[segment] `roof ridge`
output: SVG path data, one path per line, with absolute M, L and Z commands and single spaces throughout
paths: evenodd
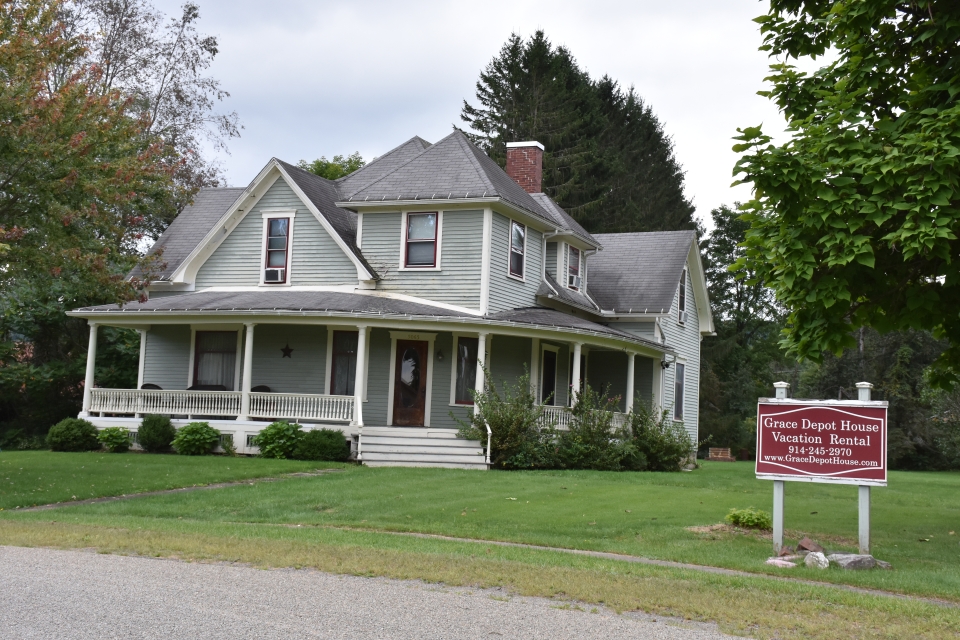
M 366 164 L 355 171 L 334 180 L 338 185 L 338 190 L 341 183 L 352 177 L 356 178 L 365 171 L 374 166 L 379 162 L 389 157 L 415 140 L 420 142 L 423 146 L 420 153 L 430 148 L 433 145 L 420 136 L 414 135 L 414 136 L 379 156 L 373 159 L 370 163 Z M 365 183 L 353 192 L 358 191 L 375 182 Z
M 468 158 L 478 174 L 481 180 L 490 191 L 499 196 L 502 197 L 481 165 L 479 159 L 476 157 L 474 149 L 482 153 L 482 150 L 469 143 L 464 133 L 458 129 L 455 129 L 452 135 L 459 134 L 456 138 L 462 147 L 467 153 Z M 466 147 L 464 149 L 464 143 L 466 143 Z
M 407 161 L 399 165 L 379 178 L 371 182 L 364 185 L 353 193 L 355 194 L 362 190 L 367 189 L 389 177 L 415 160 L 437 147 L 443 142 L 455 134 L 451 133 L 451 134 L 438 141 L 412 157 Z M 347 196 L 348 199 L 353 195 L 341 194 L 341 196 Z

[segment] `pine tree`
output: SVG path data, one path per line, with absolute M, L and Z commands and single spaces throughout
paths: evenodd
M 591 232 L 641 231 L 696 228 L 692 205 L 683 194 L 683 172 L 674 155 L 672 144 L 658 119 L 632 88 L 625 92 L 608 76 L 594 82 L 565 47 L 554 47 L 540 30 L 527 41 L 514 33 L 480 75 L 475 89 L 479 107 L 464 101 L 461 119 L 469 125 L 474 141 L 501 165 L 505 165 L 505 142 L 534 139 L 544 144 L 544 190 Z

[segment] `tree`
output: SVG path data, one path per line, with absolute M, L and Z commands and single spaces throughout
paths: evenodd
M 138 246 L 150 229 L 145 214 L 159 212 L 171 217 L 183 195 L 173 180 L 181 164 L 168 145 L 151 133 L 149 116 L 138 109 L 135 100 L 116 91 L 102 92 L 100 68 L 79 63 L 86 54 L 81 38 L 69 37 L 59 19 L 63 5 L 43 0 L 1 0 L 0 5 L 0 237 L 5 247 L 0 263 L 0 427 L 41 431 L 78 408 L 86 343 L 86 323 L 65 317 L 65 310 L 89 304 L 126 301 L 138 296 L 143 282 L 123 278 L 135 265 L 150 275 L 156 265 L 138 253 Z M 73 73 L 53 81 L 52 75 L 70 67 Z
M 960 361 L 960 241 L 960 5 L 952 0 L 842 0 L 825 1 L 772 0 L 768 14 L 757 18 L 765 38 L 762 49 L 785 60 L 771 65 L 771 89 L 763 94 L 775 101 L 788 121 L 790 140 L 777 146 L 759 127 L 742 128 L 735 151 L 743 153 L 735 168 L 741 182 L 753 184 L 754 198 L 744 205 L 751 227 L 746 237 L 746 254 L 736 263 L 769 284 L 789 313 L 782 344 L 795 356 L 821 362 L 825 354 L 855 346 L 858 327 L 871 327 L 880 332 L 927 330 L 950 341 L 932 372 L 934 383 L 945 384 L 957 379 Z M 811 74 L 799 71 L 789 61 L 826 55 L 829 50 L 837 59 Z
M 514 33 L 480 75 L 476 88 L 477 107 L 464 101 L 461 118 L 472 130 L 471 138 L 504 167 L 507 141 L 537 140 L 545 145 L 543 180 L 544 190 L 591 232 L 609 232 L 696 228 L 692 205 L 683 194 L 683 173 L 674 156 L 672 143 L 650 107 L 631 88 L 624 92 L 609 76 L 594 82 L 565 47 L 554 47 L 540 30 L 526 41 Z
M 236 112 L 217 113 L 216 105 L 230 95 L 216 78 L 204 75 L 219 52 L 219 44 L 215 37 L 198 33 L 199 9 L 193 2 L 184 3 L 181 16 L 168 19 L 147 0 L 73 0 L 61 6 L 60 17 L 68 36 L 82 40 L 86 45 L 83 55 L 64 63 L 51 74 L 50 83 L 55 86 L 81 67 L 96 67 L 100 72 L 94 89 L 102 95 L 117 91 L 131 99 L 134 107 L 146 121 L 148 133 L 162 141 L 181 159 L 175 177 L 184 196 L 178 203 L 178 213 L 196 190 L 205 186 L 219 186 L 222 181 L 220 166 L 200 153 L 205 142 L 218 151 L 227 151 L 227 141 L 239 135 L 241 127 Z M 150 237 L 157 238 L 173 218 L 157 213 L 148 217 Z
M 335 180 L 350 174 L 362 167 L 366 164 L 359 152 L 355 152 L 349 156 L 335 155 L 332 160 L 327 160 L 325 156 L 311 162 L 302 159 L 297 166 L 302 169 L 310 172 L 330 180 Z
M 707 338 L 702 345 L 700 411 L 701 436 L 708 439 L 704 446 L 745 447 L 752 448 L 754 443 L 756 402 L 758 397 L 768 396 L 774 379 L 783 377 L 781 371 L 789 365 L 778 348 L 777 340 L 782 324 L 782 312 L 767 285 L 753 274 L 734 274 L 729 269 L 743 254 L 742 244 L 749 225 L 741 219 L 737 210 L 724 205 L 711 212 L 715 230 L 702 242 L 701 250 L 716 327 L 716 336 Z

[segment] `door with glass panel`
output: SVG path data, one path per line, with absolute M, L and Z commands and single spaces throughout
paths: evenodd
M 235 380 L 237 360 L 238 335 L 236 331 L 196 331 L 195 346 L 193 389 L 210 390 L 235 390 Z
M 422 341 L 398 340 L 396 347 L 396 364 L 394 386 L 393 413 L 393 424 L 397 426 L 424 426 L 426 398 L 428 342 Z
M 355 392 L 355 385 L 358 341 L 359 333 L 354 331 L 333 331 L 330 391 L 330 395 L 352 396 Z

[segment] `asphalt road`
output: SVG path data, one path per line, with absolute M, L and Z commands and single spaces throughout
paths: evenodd
M 335 575 L 308 570 L 261 570 L 244 566 L 193 563 L 160 559 L 103 555 L 82 551 L 0 547 L 0 637 L 10 640 L 24 638 L 161 638 L 165 640 L 184 638 L 225 639 L 254 638 L 550 638 L 712 640 L 726 637 L 709 625 L 689 625 L 672 620 L 638 615 L 619 615 L 607 610 L 537 598 L 509 597 L 501 591 L 431 585 L 419 582 Z

